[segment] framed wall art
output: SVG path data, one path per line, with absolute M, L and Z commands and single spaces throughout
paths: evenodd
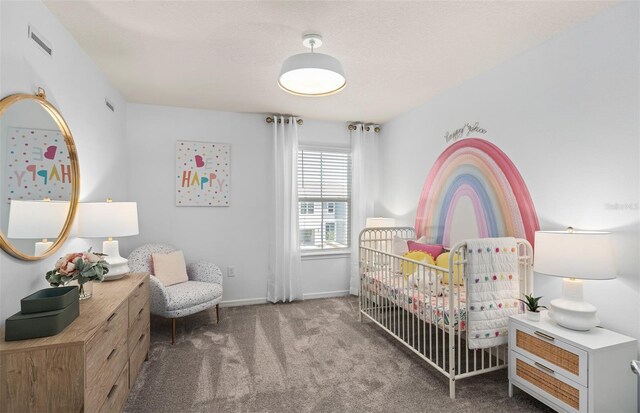
M 230 145 L 223 143 L 200 142 L 190 141 L 177 141 L 175 154 L 176 158 L 176 173 L 175 177 L 176 189 L 176 206 L 229 206 L 230 202 Z

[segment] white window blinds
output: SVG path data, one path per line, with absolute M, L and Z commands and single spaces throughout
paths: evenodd
M 303 251 L 349 248 L 350 232 L 351 161 L 349 153 L 336 150 L 322 151 L 301 149 L 298 154 L 298 181 L 300 246 Z

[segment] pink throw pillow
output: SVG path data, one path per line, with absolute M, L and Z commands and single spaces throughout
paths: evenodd
M 167 254 L 162 254 L 156 253 L 152 254 L 152 261 L 153 273 L 164 286 L 168 286 L 188 281 L 188 278 L 184 256 L 182 251 L 178 250 Z
M 442 245 L 432 245 L 420 243 L 413 241 L 407 241 L 409 251 L 422 251 L 431 255 L 435 259 L 442 253 L 444 249 Z

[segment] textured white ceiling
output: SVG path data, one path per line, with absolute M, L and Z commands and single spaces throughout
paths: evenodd
M 128 101 L 133 102 L 242 112 L 285 113 L 318 119 L 382 122 L 413 108 L 442 92 L 532 47 L 611 6 L 612 2 L 556 1 L 370 1 L 321 1 L 228 1 L 149 1 L 44 1 Z M 330 54 L 343 62 L 348 82 L 345 91 L 329 97 L 311 98 L 292 96 L 278 88 L 277 79 L 282 61 L 289 55 L 306 51 L 301 44 L 302 33 L 310 31 L 320 32 L 325 40 L 320 52 Z

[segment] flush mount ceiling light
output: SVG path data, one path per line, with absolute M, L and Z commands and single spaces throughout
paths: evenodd
M 288 93 L 300 96 L 325 96 L 337 93 L 346 87 L 346 80 L 342 64 L 335 58 L 326 54 L 314 53 L 314 49 L 322 46 L 322 37 L 317 34 L 305 34 L 303 38 L 303 45 L 312 51 L 294 55 L 286 59 L 283 63 L 278 82 L 279 86 Z

